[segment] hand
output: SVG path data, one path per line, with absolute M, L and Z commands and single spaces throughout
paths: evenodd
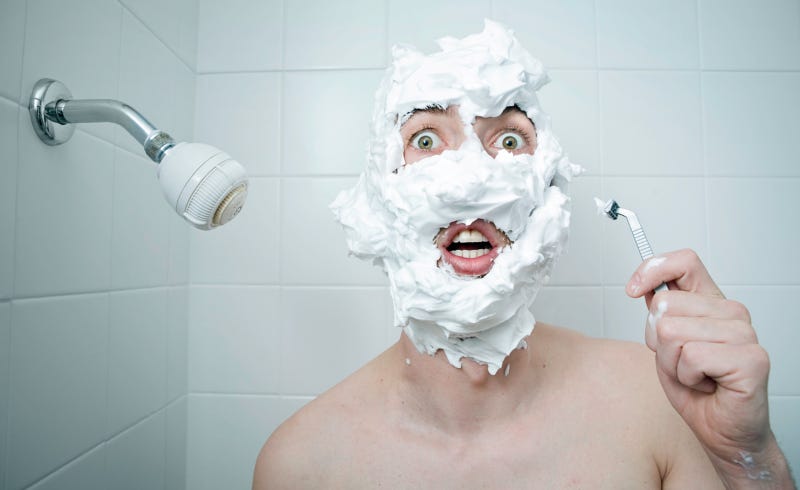
M 785 462 L 769 425 L 767 384 L 770 361 L 766 352 L 758 343 L 748 310 L 741 304 L 727 299 L 715 284 L 697 255 L 690 249 L 653 257 L 638 268 L 626 286 L 627 295 L 635 298 L 644 296 L 650 311 L 646 333 L 646 345 L 656 353 L 657 374 L 668 399 L 698 438 L 721 477 L 732 486 L 736 481 L 754 484 L 758 481 L 777 483 L 784 474 L 789 486 L 775 488 L 792 488 Z M 664 281 L 671 289 L 653 295 L 653 290 Z

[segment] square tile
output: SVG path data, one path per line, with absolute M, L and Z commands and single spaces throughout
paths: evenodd
M 800 413 L 800 397 L 796 396 L 790 397 L 771 397 L 769 401 L 770 405 L 770 413 L 771 425 L 777 440 L 796 478 L 797 473 L 800 468 L 800 426 L 797 422 L 797 414 Z
M 169 490 L 182 490 L 187 489 L 186 484 L 187 431 L 188 423 L 188 399 L 185 395 L 165 408 L 166 421 L 165 488 Z
M 271 0 L 256 2 L 249 0 L 233 0 L 225 2 L 218 2 L 214 0 L 199 0 L 197 35 L 197 73 L 218 72 L 275 70 L 281 68 L 283 29 L 283 9 L 281 0 Z
M 16 208 L 18 147 L 18 123 L 22 121 L 21 111 L 18 105 L 0 98 L 0 148 L 3 148 L 3 156 L 0 160 L 0 299 L 11 298 L 13 289 L 14 267 L 15 215 Z
M 550 70 L 551 82 L 543 87 L 539 93 L 542 106 L 552 118 L 553 130 L 571 161 L 584 167 L 589 175 L 599 175 L 601 171 L 599 153 L 599 101 L 597 72 L 580 70 Z
M 637 0 L 598 0 L 596 4 L 597 12 L 597 41 L 598 63 L 600 67 L 631 68 L 697 68 L 699 63 L 699 54 L 696 4 L 696 0 L 678 0 L 667 3 L 654 0 L 645 1 Z
M 156 0 L 121 0 L 122 4 L 139 19 L 164 43 L 173 51 L 177 53 L 190 68 L 194 69 L 196 62 L 196 55 L 198 16 L 198 0 L 171 0 L 167 2 Z
M 610 177 L 603 179 L 604 200 L 615 199 L 621 207 L 633 211 L 638 217 L 655 254 L 687 248 L 694 249 L 707 264 L 713 255 L 707 245 L 707 234 L 709 226 L 706 220 L 706 199 L 703 178 L 636 178 Z M 613 221 L 604 216 L 597 216 L 603 223 L 602 255 L 604 285 L 625 285 L 641 262 L 641 258 L 625 218 Z
M 10 379 L 8 429 L 8 468 L 7 483 L 10 489 L 27 486 L 102 441 L 105 435 L 108 358 L 107 348 L 108 294 L 97 294 L 16 301 L 12 303 L 12 324 L 10 348 Z
M 149 160 L 117 148 L 115 154 L 111 264 L 111 281 L 113 289 L 139 288 L 166 285 L 169 266 L 169 216 L 172 212 L 165 200 L 156 174 L 157 170 L 155 164 Z
M 366 165 L 366 151 L 375 92 L 382 75 L 382 71 L 371 71 L 290 72 L 284 74 L 284 89 L 282 123 L 282 173 L 291 176 L 316 174 L 359 174 Z
M 281 73 L 238 73 L 226 74 L 199 75 L 197 81 L 196 140 L 219 147 L 245 166 L 250 176 L 276 176 L 280 174 L 281 112 Z
M 348 250 L 341 227 L 335 220 L 328 206 L 339 192 L 355 184 L 355 178 L 297 178 L 282 180 L 281 209 L 281 284 L 321 285 L 326 284 L 368 285 L 386 285 L 387 279 L 381 268 L 375 267 L 372 263 L 348 256 Z M 314 239 L 325 236 L 324 240 Z M 301 247 L 297 241 L 303 242 Z
M 109 488 L 106 479 L 105 471 L 106 455 L 106 444 L 101 444 L 77 458 L 29 488 L 31 490 L 99 490 Z
M 626 293 L 623 287 L 603 287 L 604 327 L 604 337 L 612 339 L 635 342 L 643 344 L 645 339 L 645 331 L 647 318 L 649 313 L 644 299 L 638 298 L 630 298 Z
M 383 288 L 338 288 L 334 289 L 312 288 L 284 288 L 281 292 L 281 302 L 280 394 L 316 395 L 331 387 L 381 353 L 385 346 L 385 325 L 392 320 L 387 318 L 385 305 L 388 298 Z
M 17 193 L 15 293 L 17 297 L 73 292 L 106 290 L 110 286 L 114 150 L 113 145 L 77 130 L 67 144 L 52 147 L 46 145 L 35 136 L 27 115 L 20 113 L 20 123 L 18 185 Z
M 189 392 L 248 393 L 278 393 L 279 379 L 280 334 L 281 330 L 279 293 L 276 287 L 248 286 L 193 286 L 190 293 L 189 334 L 188 350 L 189 362 Z
M 570 68 L 587 68 L 596 67 L 595 9 L 593 0 L 571 0 L 555 2 L 543 0 L 526 1 L 522 0 L 497 0 L 492 3 L 493 17 L 512 28 L 521 44 L 534 56 L 540 59 L 547 67 Z
M 190 395 L 189 402 L 187 468 L 187 488 L 194 490 L 216 490 L 224 488 L 251 488 L 256 459 L 262 446 L 271 433 L 288 417 L 303 406 L 310 399 L 278 397 L 210 395 Z
M 743 284 L 758 285 L 797 284 L 797 279 L 800 274 L 800 261 L 793 259 L 800 246 L 800 228 L 796 227 L 797 219 L 796 211 L 800 206 L 800 179 L 794 178 L 776 179 L 739 179 L 711 178 L 708 184 L 708 213 L 709 259 L 707 263 L 714 278 L 721 284 Z
M 195 136 L 196 73 L 184 64 L 176 61 L 169 65 L 169 78 L 173 83 L 173 98 L 170 105 L 171 109 L 170 119 L 168 123 L 171 126 L 165 128 L 176 141 L 199 141 Z
M 603 289 L 599 287 L 563 287 L 553 286 L 543 288 L 539 293 L 531 309 L 537 321 L 578 331 L 588 336 L 597 338 L 603 336 Z
M 389 54 L 392 46 L 402 43 L 412 45 L 425 54 L 439 50 L 436 40 L 448 36 L 459 38 L 482 31 L 484 18 L 491 17 L 491 0 L 448 0 L 433 2 L 427 2 L 423 0 L 404 1 L 398 0 L 388 0 L 388 26 L 387 24 Z M 387 61 L 391 62 L 390 55 Z
M 0 73 L 0 95 L 14 101 L 20 100 L 20 88 L 22 73 L 23 45 L 26 23 L 26 5 L 24 1 L 15 0 L 0 3 L 0 58 L 3 62 L 3 69 Z
M 745 0 L 703 0 L 698 3 L 700 32 L 701 36 L 703 67 L 714 69 L 746 69 L 767 70 L 800 69 L 800 4 L 794 0 L 771 0 L 760 2 L 752 2 Z
M 108 350 L 110 359 L 108 377 L 108 414 L 107 435 L 115 434 L 128 427 L 165 405 L 167 401 L 167 360 L 166 289 L 150 289 L 146 290 L 116 292 L 110 293 L 110 316 Z
M 275 231 L 278 226 L 278 215 L 279 186 L 277 179 L 257 178 L 250 178 L 247 201 L 241 213 L 232 221 L 217 229 L 206 231 L 192 229 L 190 239 L 190 274 L 192 283 L 237 284 L 276 284 L 278 277 L 279 259 L 278 250 L 280 235 Z
M 800 332 L 796 327 L 800 322 L 800 312 L 795 308 L 785 308 L 790 305 L 800 296 L 800 286 L 770 286 L 758 287 L 736 286 L 722 286 L 722 290 L 728 298 L 742 303 L 748 308 L 760 343 L 769 352 L 771 363 L 769 389 L 771 395 L 800 395 L 800 380 L 797 375 L 800 371 L 800 358 L 797 354 L 796 346 L 800 345 Z
M 167 400 L 171 401 L 184 396 L 188 393 L 188 333 L 189 303 L 189 289 L 186 285 L 179 287 L 171 287 L 167 291 Z
M 171 209 L 167 205 L 168 219 L 169 248 L 168 271 L 168 284 L 172 286 L 181 285 L 187 285 L 189 281 L 190 249 L 190 233 L 192 229 L 191 225 Z
M 348 0 L 344 2 L 329 2 L 322 0 L 295 0 L 285 4 L 286 13 L 285 24 L 284 68 L 294 69 L 345 68 L 376 68 L 385 66 L 386 20 L 386 1 L 357 0 Z
M 31 90 L 35 82 L 42 78 L 51 78 L 61 81 L 71 92 L 74 99 L 118 99 L 122 7 L 119 3 L 102 0 L 78 0 L 71 2 L 56 0 L 30 0 L 27 4 L 27 17 L 30 28 L 26 29 L 23 68 L 21 104 L 27 106 Z M 116 127 L 112 124 L 86 124 L 79 126 L 85 131 L 111 142 L 115 141 Z M 70 35 L 60 35 L 57 42 L 53 42 L 53 37 L 42 33 L 64 33 L 64 26 L 69 26 Z
M 166 460 L 165 453 L 165 416 L 163 411 L 159 411 L 106 443 L 106 480 L 108 487 L 118 490 L 165 489 Z
M 796 116 L 800 109 L 800 73 L 752 73 L 706 72 L 703 76 L 703 98 L 705 143 L 709 174 L 721 176 L 800 176 L 796 147 L 797 136 L 800 132 L 800 122 Z
M 603 236 L 603 220 L 597 215 L 594 197 L 602 194 L 600 177 L 579 177 L 569 184 L 569 193 L 572 199 L 569 238 L 564 255 L 560 257 L 553 271 L 550 284 L 555 285 L 600 285 L 602 281 L 602 270 L 603 258 L 601 245 Z
M 7 469 L 6 465 L 8 426 L 9 381 L 10 345 L 11 312 L 10 303 L 6 302 L 0 302 L 0 459 L 3 463 L 0 467 L 0 489 L 5 489 L 5 485 Z
M 603 171 L 604 175 L 704 175 L 703 163 L 700 83 L 698 73 L 655 71 L 651 72 L 603 71 L 600 75 L 600 94 Z

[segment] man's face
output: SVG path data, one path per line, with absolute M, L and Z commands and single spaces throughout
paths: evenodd
M 449 264 L 457 274 L 464 276 L 481 277 L 488 273 L 502 248 L 511 244 L 506 234 L 490 221 L 478 219 L 468 225 L 459 222 L 445 223 L 433 239 L 442 255 L 436 265 L 442 266 L 442 262 Z M 440 154 L 446 150 L 458 150 L 467 137 L 457 106 L 451 106 L 446 109 L 432 108 L 415 111 L 402 126 L 400 131 L 403 142 L 404 164 L 410 164 L 431 156 Z M 471 127 L 486 153 L 494 158 L 501 149 L 515 154 L 533 154 L 536 148 L 536 127 L 521 110 L 513 106 L 507 108 L 498 117 L 477 117 Z

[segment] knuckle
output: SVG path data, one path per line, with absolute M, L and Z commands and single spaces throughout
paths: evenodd
M 735 317 L 742 319 L 749 324 L 752 319 L 749 311 L 747 307 L 743 304 L 737 301 L 731 300 L 726 300 L 727 306 Z
M 759 344 L 753 344 L 751 355 L 751 362 L 755 370 L 759 373 L 765 376 L 769 373 L 771 364 L 769 356 L 766 350 Z
M 662 317 L 656 321 L 655 328 L 658 340 L 660 344 L 669 344 L 679 339 L 680 335 L 680 329 L 675 320 L 669 317 Z

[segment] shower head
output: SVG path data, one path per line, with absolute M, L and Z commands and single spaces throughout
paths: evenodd
M 248 182 L 244 167 L 225 153 L 209 145 L 198 143 L 175 142 L 166 132 L 157 129 L 132 107 L 116 100 L 72 100 L 70 91 L 60 82 L 50 79 L 41 79 L 34 86 L 29 103 L 29 112 L 34 129 L 41 140 L 49 145 L 57 145 L 68 141 L 74 131 L 73 123 L 96 122 L 114 122 L 126 129 L 143 147 L 148 157 L 158 164 L 158 178 L 167 201 L 174 210 L 193 226 L 199 229 L 207 230 L 223 225 L 237 216 L 243 206 L 247 196 Z

